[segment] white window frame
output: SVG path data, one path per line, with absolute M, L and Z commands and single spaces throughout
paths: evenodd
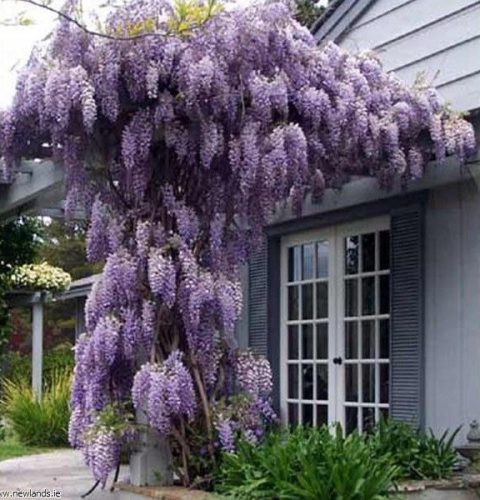
M 338 422 L 344 427 L 345 389 L 345 362 L 341 366 L 335 365 L 332 361 L 334 357 L 340 357 L 345 361 L 344 328 L 344 288 L 345 284 L 344 265 L 344 250 L 343 239 L 347 236 L 355 236 L 390 229 L 390 216 L 383 216 L 325 228 L 297 233 L 281 238 L 280 301 L 280 399 L 281 421 L 286 424 L 288 417 L 288 352 L 288 298 L 287 294 L 288 278 L 288 248 L 292 246 L 311 243 L 325 240 L 329 240 L 328 281 L 328 393 L 329 420 L 330 424 Z M 368 406 L 375 407 L 376 418 L 380 407 L 388 407 L 388 404 L 368 403 L 346 403 L 350 406 Z M 375 380 L 376 401 L 378 401 L 379 381 L 378 373 L 379 369 L 377 359 L 375 359 L 376 381 Z M 316 376 L 314 371 L 314 423 L 316 419 L 315 403 L 316 399 Z M 363 273 L 359 276 L 383 274 L 377 270 L 371 273 Z M 361 319 L 380 319 L 378 315 L 364 317 Z M 301 318 L 301 301 L 299 297 L 299 318 Z M 316 335 L 314 335 L 314 352 L 316 356 Z M 302 402 L 302 396 L 299 392 L 297 401 Z M 378 344 L 378 331 L 375 338 Z M 363 390 L 360 382 L 359 391 Z M 361 294 L 361 286 L 357 293 Z M 378 292 L 375 298 L 378 302 Z

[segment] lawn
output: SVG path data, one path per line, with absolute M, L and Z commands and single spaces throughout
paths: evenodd
M 0 462 L 9 459 L 17 457 L 36 454 L 51 451 L 51 449 L 47 448 L 28 446 L 20 443 L 16 440 L 12 438 L 8 438 L 5 440 L 0 442 Z

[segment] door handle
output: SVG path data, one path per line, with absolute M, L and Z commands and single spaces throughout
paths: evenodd
M 341 357 L 336 357 L 334 358 L 333 359 L 333 363 L 337 365 L 341 365 L 343 361 Z

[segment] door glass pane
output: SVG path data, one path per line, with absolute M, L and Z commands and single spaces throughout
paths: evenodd
M 299 340 L 298 335 L 298 326 L 294 325 L 290 325 L 288 328 L 288 359 L 294 360 L 297 359 L 299 354 L 298 351 Z
M 316 325 L 317 335 L 317 359 L 328 359 L 328 323 L 320 323 Z
M 383 363 L 385 364 L 380 364 L 380 403 L 389 404 L 389 374 L 390 368 L 389 364 Z
M 383 359 L 388 359 L 390 352 L 390 341 L 389 320 L 387 319 L 383 320 L 380 320 L 379 325 L 379 335 L 380 337 L 379 342 L 380 352 L 379 357 Z
M 375 233 L 371 233 L 362 235 L 362 272 L 370 272 L 375 270 Z
M 359 241 L 358 236 L 353 236 L 345 238 L 345 274 L 358 274 L 359 247 Z
M 328 283 L 324 282 L 320 283 L 317 283 L 316 287 L 317 299 L 316 297 L 317 304 L 317 308 L 316 315 L 317 319 L 322 319 L 328 317 Z
M 328 400 L 328 364 L 317 364 L 317 400 Z
M 362 315 L 371 315 L 375 314 L 375 277 L 362 278 Z
M 313 286 L 311 283 L 306 285 L 302 285 L 302 319 L 313 319 Z
M 314 279 L 314 270 L 315 248 L 315 244 L 309 244 L 303 245 L 303 274 L 302 279 L 305 280 Z
M 358 429 L 358 409 L 355 407 L 346 407 L 345 410 L 345 429 L 347 434 L 351 433 Z
M 302 407 L 302 424 L 308 426 L 312 426 L 313 424 L 313 404 L 303 404 Z
M 381 275 L 380 278 L 380 292 L 379 290 L 380 298 L 379 296 L 380 302 L 380 314 L 389 314 L 390 306 L 390 279 L 389 275 Z
M 375 424 L 375 409 L 370 407 L 366 408 L 362 408 L 362 431 L 366 433 L 370 432 L 373 428 Z
M 302 398 L 309 400 L 313 399 L 313 364 L 303 364 L 302 367 L 301 378 L 302 376 Z
M 345 355 L 346 359 L 358 359 L 358 321 L 349 321 L 345 323 Z
M 345 281 L 345 317 L 351 317 L 358 316 L 358 279 L 349 279 Z
M 317 278 L 328 278 L 328 256 L 329 248 L 328 241 L 317 242 L 317 272 L 316 274 Z
M 288 398 L 298 398 L 298 381 L 299 383 L 298 376 L 299 366 L 296 364 L 289 364 L 288 367 Z
M 345 364 L 345 397 L 346 401 L 354 402 L 358 401 L 358 364 Z
M 288 289 L 288 320 L 298 320 L 299 314 L 298 299 L 298 286 L 289 286 Z
M 288 406 L 288 423 L 291 425 L 297 425 L 298 423 L 298 404 L 294 403 L 289 403 Z
M 375 320 L 362 321 L 362 359 L 371 359 L 375 358 Z
M 365 402 L 371 403 L 375 402 L 375 364 L 362 364 L 362 401 Z
M 289 282 L 295 281 L 299 281 L 301 278 L 301 246 L 296 246 L 294 247 L 290 247 L 288 253 L 288 278 Z
M 317 426 L 326 425 L 328 425 L 328 406 L 326 405 L 317 405 Z
M 379 252 L 379 258 L 380 270 L 386 270 L 390 268 L 390 232 L 387 230 L 383 231 L 380 231 L 379 238 L 380 245 Z
M 313 324 L 305 324 L 302 328 L 302 359 L 313 359 L 314 355 L 313 326 Z

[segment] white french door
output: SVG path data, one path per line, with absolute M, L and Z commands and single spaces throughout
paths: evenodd
M 281 409 L 284 423 L 318 425 L 340 422 L 347 432 L 355 430 L 366 431 L 383 415 L 388 415 L 390 358 L 390 238 L 388 218 L 377 218 L 371 220 L 288 236 L 282 239 L 281 274 Z

